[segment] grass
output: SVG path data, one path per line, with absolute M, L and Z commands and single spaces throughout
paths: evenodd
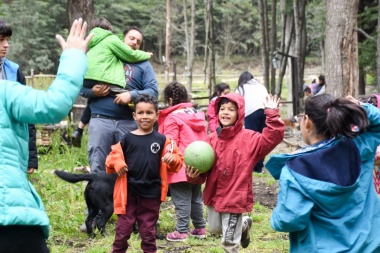
M 81 149 L 59 145 L 58 134 L 53 136 L 53 143 L 50 148 L 40 147 L 39 164 L 39 170 L 29 177 L 42 198 L 51 223 L 51 231 L 48 245 L 52 253 L 74 253 L 78 252 L 95 253 L 101 253 L 110 252 L 114 237 L 114 231 L 116 224 L 116 216 L 112 216 L 107 225 L 108 236 L 102 237 L 98 234 L 96 238 L 90 239 L 86 234 L 79 231 L 79 227 L 85 219 L 85 203 L 83 195 L 85 183 L 71 184 L 56 177 L 53 173 L 55 169 L 73 171 L 74 167 L 87 165 L 87 152 L 86 148 L 87 136 L 85 134 Z M 251 237 L 251 244 L 245 249 L 241 248 L 240 252 L 288 252 L 288 240 L 286 234 L 273 231 L 269 222 L 271 210 L 257 203 L 250 215 L 253 220 L 253 225 L 250 233 Z M 173 243 L 163 240 L 157 240 L 158 252 L 193 252 L 222 253 L 223 251 L 220 245 L 220 238 L 208 235 L 207 239 L 201 240 L 190 238 L 187 242 Z M 165 202 L 161 206 L 159 234 L 165 234 L 173 231 L 175 225 L 175 214 L 173 205 L 169 202 Z M 141 252 L 139 235 L 131 235 L 129 252 Z M 267 174 L 253 176 L 266 178 L 269 184 L 273 183 L 273 179 Z

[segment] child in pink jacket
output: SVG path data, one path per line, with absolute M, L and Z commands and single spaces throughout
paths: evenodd
M 160 112 L 158 121 L 159 127 L 159 132 L 174 140 L 183 154 L 188 145 L 194 141 L 199 140 L 206 140 L 207 134 L 205 117 L 204 113 L 193 108 L 192 104 L 188 102 L 188 95 L 185 87 L 181 84 L 177 82 L 172 82 L 166 86 L 163 94 L 166 101 L 170 106 Z M 169 173 L 169 186 L 170 192 L 175 208 L 177 219 L 176 227 L 174 232 L 170 233 L 166 237 L 168 241 L 183 241 L 187 240 L 190 226 L 190 217 L 195 228 L 190 231 L 190 236 L 201 238 L 206 238 L 206 222 L 203 213 L 203 201 L 202 197 L 201 184 L 191 184 L 187 182 L 185 166 L 184 164 L 178 173 Z

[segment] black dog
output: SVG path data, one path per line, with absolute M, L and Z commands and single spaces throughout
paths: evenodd
M 102 235 L 105 236 L 106 234 L 105 227 L 106 223 L 112 215 L 114 210 L 113 205 L 113 195 L 114 187 L 117 176 L 117 174 L 108 174 L 104 172 L 97 173 L 83 174 L 77 174 L 56 170 L 55 173 L 57 176 L 66 181 L 72 183 L 76 183 L 82 181 L 88 181 L 84 194 L 88 210 L 88 215 L 85 222 L 87 230 L 88 235 L 92 237 L 96 236 L 93 229 L 98 228 Z

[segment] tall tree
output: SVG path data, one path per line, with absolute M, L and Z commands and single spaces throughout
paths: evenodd
M 297 63 L 296 84 L 297 86 L 295 92 L 299 93 L 294 97 L 298 97 L 301 101 L 303 96 L 302 87 L 304 83 L 303 79 L 304 73 L 304 69 L 306 53 L 306 44 L 307 40 L 306 33 L 306 17 L 305 19 L 306 14 L 305 9 L 306 11 L 306 4 L 307 0 L 293 0 L 294 17 L 295 27 L 295 43 L 293 47 L 295 51 L 294 53 L 297 58 Z
M 87 22 L 91 22 L 94 16 L 94 1 L 92 0 L 67 0 L 67 8 L 69 20 L 69 24 L 72 24 L 75 19 L 82 18 Z
M 170 48 L 171 30 L 170 28 L 171 24 L 171 9 L 170 0 L 167 0 L 166 3 L 166 34 L 165 53 L 165 59 L 166 57 L 165 64 L 166 83 L 167 85 L 169 82 L 169 74 L 170 58 L 170 54 L 171 46 Z
M 326 63 L 326 85 L 327 92 L 337 97 L 340 97 L 348 95 L 356 96 L 358 92 L 359 77 L 358 68 L 358 45 L 357 30 L 356 32 L 359 0 L 344 1 L 340 0 L 330 0 L 326 2 L 327 11 L 326 22 L 326 41 L 325 45 Z
M 294 14 L 291 10 L 291 5 L 288 4 L 286 0 L 280 0 L 280 10 L 282 23 L 281 43 L 280 50 L 281 52 L 289 55 L 291 43 L 294 36 Z M 282 85 L 284 77 L 286 70 L 287 62 L 288 62 L 286 57 L 281 57 L 281 66 L 278 75 L 278 80 L 276 88 L 276 94 L 281 96 L 282 89 Z M 291 94 L 291 88 L 288 93 L 288 97 L 292 98 Z M 290 85 L 287 86 L 291 87 Z
M 268 90 L 269 86 L 269 46 L 270 48 L 269 39 L 268 17 L 267 1 L 265 0 L 259 0 L 258 3 L 259 11 L 260 15 L 259 18 L 260 22 L 261 42 L 261 63 L 263 76 L 264 84 L 264 85 Z
M 204 64 L 205 82 L 209 92 L 208 96 L 210 97 L 212 92 L 212 88 L 216 86 L 215 73 L 215 57 L 214 42 L 213 13 L 214 15 L 213 8 L 213 4 L 212 0 L 204 0 L 205 8 L 204 12 L 205 26 L 205 33 L 206 31 L 205 40 L 205 51 Z
M 276 15 L 277 17 L 277 8 L 276 10 L 277 4 L 277 0 L 272 0 L 272 4 L 271 15 L 272 13 L 271 22 L 271 54 L 272 56 L 277 49 L 277 26 L 276 24 L 277 20 Z M 276 70 L 272 65 L 271 67 L 271 71 L 270 82 L 271 80 L 270 87 L 270 92 L 271 94 L 275 94 L 276 88 Z M 270 66 L 270 62 L 269 60 L 269 64 Z
M 185 32 L 186 52 L 186 78 L 187 76 L 186 87 L 187 90 L 190 94 L 192 91 L 192 81 L 193 69 L 194 55 L 195 47 L 194 43 L 195 37 L 195 0 L 191 0 L 190 2 L 191 6 L 191 13 L 190 28 L 189 28 L 187 16 L 187 5 L 186 0 L 183 0 L 184 10 L 184 18 L 185 22 L 184 23 Z

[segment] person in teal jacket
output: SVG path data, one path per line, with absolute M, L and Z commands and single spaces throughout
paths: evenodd
M 380 202 L 373 185 L 372 173 L 376 148 L 380 143 L 380 110 L 369 104 L 360 104 L 357 100 L 350 96 L 346 98 L 335 98 L 327 93 L 307 98 L 305 102 L 305 113 L 297 116 L 305 143 L 309 145 L 292 154 L 282 154 L 272 155 L 265 166 L 275 179 L 279 179 L 280 188 L 277 205 L 273 211 L 270 221 L 271 225 L 276 231 L 289 232 L 290 252 L 356 252 L 380 252 Z
M 128 45 L 123 42 L 123 36 L 118 36 L 112 33 L 112 26 L 105 18 L 95 18 L 92 24 L 90 33 L 95 34 L 89 45 L 89 50 L 86 55 L 88 60 L 88 69 L 86 73 L 84 85 L 86 88 L 90 88 L 99 83 L 103 83 L 110 84 L 111 90 L 117 91 L 124 90 L 126 83 L 125 79 L 124 62 L 135 63 L 144 61 L 150 59 L 152 54 L 139 50 L 134 50 Z
M 87 66 L 87 60 L 85 54 L 88 44 L 92 37 L 92 34 L 85 39 L 87 25 L 80 19 L 74 22 L 66 42 L 60 35 L 56 36 L 63 50 L 60 60 L 57 76 L 47 91 L 37 90 L 12 81 L 0 80 L 0 87 L 0 206 L 0 252 L 15 253 L 42 253 L 49 252 L 45 240 L 49 235 L 49 220 L 44 208 L 42 201 L 32 184 L 28 180 L 27 176 L 28 156 L 28 143 L 29 137 L 28 124 L 54 123 L 60 122 L 67 115 L 80 91 Z

